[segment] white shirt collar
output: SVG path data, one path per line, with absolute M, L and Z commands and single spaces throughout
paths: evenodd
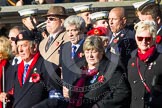
M 24 66 L 27 64 L 31 65 L 31 64 L 33 60 L 33 57 L 29 62 L 25 62 L 24 60 Z

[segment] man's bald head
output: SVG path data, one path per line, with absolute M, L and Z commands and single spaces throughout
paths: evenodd
M 111 13 L 112 12 L 117 14 L 119 18 L 120 17 L 122 17 L 120 18 L 125 17 L 125 9 L 122 7 L 117 7 L 113 8 L 110 12 Z

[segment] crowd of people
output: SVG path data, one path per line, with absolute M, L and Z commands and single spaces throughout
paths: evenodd
M 10 29 L 8 36 L 0 35 L 0 108 L 81 108 L 157 108 L 161 108 L 162 90 L 162 68 L 160 65 L 162 61 L 162 14 L 160 8 L 160 0 L 146 0 L 143 2 L 139 2 L 134 5 L 136 9 L 136 14 L 139 19 L 133 26 L 127 25 L 127 19 L 124 7 L 115 7 L 108 11 L 91 12 L 91 8 L 92 4 L 87 4 L 75 6 L 73 8 L 76 13 L 75 15 L 68 15 L 65 8 L 62 6 L 51 6 L 48 10 L 46 14 L 42 16 L 47 20 L 40 24 L 35 16 L 38 14 L 38 9 L 25 9 L 18 11 L 19 14 L 22 18 L 22 26 L 15 26 Z
M 61 3 L 67 3 L 82 2 L 107 2 L 120 1 L 124 1 L 122 0 L 1 0 L 0 2 L 0 6 L 16 6 L 31 5 L 35 5 L 46 4 Z

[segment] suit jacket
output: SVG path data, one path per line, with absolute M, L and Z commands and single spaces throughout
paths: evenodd
M 59 33 L 55 38 L 54 41 L 51 45 L 47 51 L 46 53 L 45 48 L 48 41 L 49 37 L 46 38 L 42 40 L 39 46 L 39 49 L 40 53 L 44 59 L 50 62 L 54 63 L 58 65 L 59 63 L 60 47 L 63 43 L 67 42 L 67 40 L 68 40 L 66 35 L 65 32 L 61 32 L 63 33 Z
M 61 63 L 63 78 L 64 83 L 65 81 L 66 86 L 70 86 L 73 82 L 75 80 L 79 77 L 77 76 L 80 76 L 80 68 L 83 64 L 84 66 L 85 61 L 85 57 L 80 55 L 83 54 L 83 42 L 85 41 L 83 41 L 80 46 L 76 52 L 76 53 L 73 59 L 71 57 L 71 44 L 72 46 L 71 42 L 68 42 L 64 44 L 61 48 L 60 63 Z
M 157 48 L 158 52 L 162 53 L 162 41 L 159 43 L 157 43 Z M 162 28 L 160 27 L 158 31 L 157 35 L 160 35 L 162 39 Z
M 32 68 L 26 81 L 25 84 L 21 86 L 20 81 L 19 82 L 18 78 L 19 75 L 17 73 L 16 78 L 14 82 L 14 100 L 13 107 L 16 108 L 30 108 L 34 105 L 37 104 L 43 100 L 47 98 L 48 98 L 48 91 L 52 89 L 51 88 L 51 86 L 48 85 L 52 83 L 50 82 L 49 82 L 51 78 L 48 72 L 49 72 L 48 68 L 50 67 L 45 67 L 44 64 L 44 59 L 41 57 L 39 57 L 36 63 L 33 68 Z M 39 82 L 36 83 L 32 82 L 31 78 L 35 68 L 37 69 L 37 72 L 40 76 L 41 77 Z M 54 73 L 55 72 L 58 70 L 58 66 L 57 66 L 53 64 L 53 66 L 52 64 L 54 70 L 50 70 L 50 72 Z M 53 89 L 59 89 L 59 84 L 58 86 L 54 86 L 58 84 L 54 84 L 52 87 Z
M 132 52 L 132 58 L 129 60 L 128 65 L 128 79 L 131 86 L 132 91 L 131 108 L 145 108 L 149 106 L 147 105 L 151 105 L 151 107 L 149 108 L 161 108 L 162 104 L 160 101 L 162 98 L 162 85 L 161 81 L 162 77 L 162 65 L 161 67 L 162 61 L 162 54 L 158 53 L 160 52 L 155 51 L 155 53 L 151 56 L 147 62 L 144 62 L 139 59 L 138 58 L 138 62 L 140 69 L 141 74 L 144 80 L 147 85 L 151 90 L 151 93 L 148 92 L 145 88 L 143 83 L 142 82 L 140 77 L 139 77 L 137 65 L 137 50 L 136 50 Z
M 82 52 L 83 54 L 83 42 L 82 42 L 75 55 L 73 59 L 71 57 L 71 44 L 72 46 L 71 42 L 68 42 L 66 43 L 61 46 L 60 53 L 60 64 L 62 68 L 62 72 L 63 80 L 61 81 L 63 85 L 67 87 L 69 90 L 70 88 L 74 82 L 75 81 L 80 77 L 80 71 L 81 73 L 80 67 L 84 65 L 85 61 L 85 58 L 80 56 L 79 56 Z M 66 108 L 66 107 L 68 104 L 69 103 L 65 100 L 63 99 L 54 98 L 50 99 L 46 99 L 40 103 L 32 107 L 33 108 L 55 108 L 53 107 L 62 108 Z M 57 78 L 51 78 L 51 80 L 57 80 L 58 83 L 59 81 L 59 79 Z M 45 66 L 48 65 L 47 63 Z
M 97 79 L 92 83 L 89 82 L 95 77 L 89 77 L 86 82 L 85 89 L 83 90 L 86 90 L 84 96 L 82 104 L 84 104 L 80 107 L 85 108 L 93 108 L 91 107 L 95 104 L 100 108 L 130 108 L 130 100 L 131 96 L 130 92 L 130 88 L 127 79 L 125 71 L 124 73 L 124 68 L 118 64 L 115 64 L 111 62 L 106 58 L 105 57 L 100 61 L 99 68 L 99 74 L 97 75 Z M 99 82 L 99 78 L 102 76 L 104 76 L 104 78 L 103 82 Z
M 108 47 L 108 51 L 107 49 L 106 55 L 109 59 L 115 63 L 117 62 L 115 61 L 119 59 L 112 59 L 111 56 L 114 57 L 113 54 L 114 56 L 114 54 L 118 56 L 121 61 L 125 66 L 126 68 L 129 58 L 131 57 L 131 53 L 134 49 L 138 48 L 137 47 L 135 39 L 135 32 L 126 28 L 122 30 L 121 31 L 115 38 L 116 41 L 112 41 L 110 45 Z

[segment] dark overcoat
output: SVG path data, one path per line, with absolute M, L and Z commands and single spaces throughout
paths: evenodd
M 108 47 L 108 49 L 106 53 L 106 55 L 112 62 L 117 63 L 118 63 L 119 58 L 125 67 L 126 66 L 127 66 L 128 61 L 131 56 L 131 52 L 137 48 L 137 46 L 135 40 L 135 32 L 127 28 L 126 28 L 122 30 L 121 31 L 110 44 Z M 116 55 L 118 59 L 116 59 L 116 57 L 114 59 L 114 55 L 115 53 L 115 57 Z
M 40 56 L 37 61 L 35 65 L 32 68 L 26 81 L 24 85 L 21 86 L 20 80 L 18 80 L 18 74 L 17 72 L 16 77 L 14 83 L 14 99 L 13 108 L 30 108 L 34 105 L 37 104 L 43 100 L 47 98 L 48 98 L 48 91 L 55 88 L 56 89 L 60 89 L 60 87 L 57 83 L 53 81 L 53 86 L 51 86 L 51 82 L 48 82 L 51 80 L 51 76 L 48 75 L 57 75 L 52 73 L 56 73 L 59 71 L 60 72 L 58 68 L 59 67 L 54 64 L 52 64 L 52 69 L 54 70 L 49 70 L 47 69 L 51 69 L 51 65 L 47 65 L 50 67 L 46 67 L 45 64 L 46 61 Z M 35 67 L 37 70 L 37 72 L 40 76 L 41 77 L 39 82 L 35 83 L 31 81 L 31 77 L 34 72 Z M 52 63 L 47 62 L 50 64 Z
M 103 58 L 99 65 L 99 74 L 98 74 L 96 79 L 93 84 L 89 82 L 93 79 L 93 77 L 89 77 L 86 82 L 85 89 L 86 90 L 84 96 L 82 108 L 93 108 L 91 107 L 95 104 L 100 108 L 130 108 L 130 98 L 131 100 L 130 86 L 129 86 L 126 73 L 122 65 L 111 63 L 107 58 Z M 104 82 L 99 82 L 99 77 L 102 77 L 100 76 L 104 76 Z
M 84 65 L 85 63 L 85 58 L 83 54 L 83 40 L 82 43 L 81 42 L 80 46 L 76 52 L 76 53 L 73 59 L 71 57 L 71 46 L 72 46 L 71 42 L 68 42 L 63 45 L 61 49 L 61 53 L 60 57 L 61 55 L 60 59 L 62 70 L 63 80 L 66 86 L 71 86 L 71 85 L 80 75 L 80 67 Z
M 162 65 L 161 67 L 162 61 L 162 54 L 161 54 L 157 51 L 151 56 L 147 62 L 144 62 L 139 59 L 138 59 L 137 55 L 137 50 L 135 50 L 132 54 L 132 58 L 129 60 L 128 65 L 128 76 L 129 82 L 131 86 L 132 94 L 131 104 L 131 108 L 145 108 L 151 105 L 151 108 L 161 108 L 162 104 L 160 101 L 162 98 Z M 151 90 L 151 93 L 148 92 L 145 87 L 138 73 L 138 69 L 137 66 L 139 66 L 139 69 L 143 78 L 143 80 Z M 137 63 L 137 58 L 138 60 L 138 64 Z

